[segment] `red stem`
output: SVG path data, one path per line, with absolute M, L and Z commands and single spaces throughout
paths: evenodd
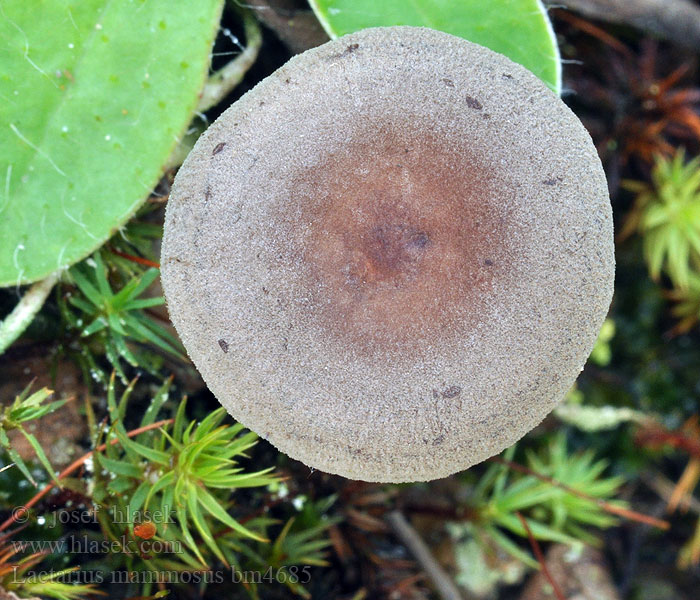
M 145 258 L 132 255 L 121 251 L 115 248 L 110 248 L 111 252 L 116 255 L 129 260 L 136 263 L 155 268 L 160 268 L 160 264 Z
M 33 506 L 51 490 L 55 487 L 55 482 L 51 481 L 41 490 L 27 502 L 24 506 L 16 508 L 8 519 L 0 525 L 0 532 L 6 529 L 27 513 L 29 508 Z M 79 458 L 59 473 L 57 479 L 61 479 L 71 474 L 79 468 L 91 457 L 97 452 L 101 452 L 105 450 L 108 444 L 115 445 L 120 441 L 116 438 L 107 443 L 102 444 Z M 154 423 L 150 425 L 138 428 L 127 433 L 128 438 L 134 437 L 149 430 L 156 429 L 164 425 L 172 423 L 174 419 L 166 419 Z
M 552 576 L 546 564 L 545 559 L 540 547 L 531 530 L 526 520 L 520 512 L 516 512 L 516 513 L 526 531 L 532 549 L 541 567 L 543 573 L 552 587 L 557 600 L 567 600 L 561 589 Z
M 598 498 L 596 498 L 560 482 L 550 477 L 538 473 L 524 466 L 496 456 L 487 460 L 504 465 L 516 471 L 533 476 L 544 482 L 564 490 L 576 496 L 590 501 L 596 504 L 604 511 L 630 520 L 639 522 L 665 530 L 669 529 L 670 525 L 668 521 L 658 519 L 641 513 L 616 506 Z

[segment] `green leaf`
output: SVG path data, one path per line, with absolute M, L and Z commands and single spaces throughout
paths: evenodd
M 559 54 L 555 36 L 543 5 L 539 0 L 458 0 L 382 0 L 309 0 L 316 15 L 330 37 L 334 38 L 369 27 L 403 25 L 422 26 L 446 32 L 489 48 L 526 67 L 541 79 L 556 93 L 560 93 L 561 73 Z
M 117 351 L 116 346 L 112 339 L 108 338 L 105 342 L 105 354 L 118 375 L 119 375 L 121 381 L 126 382 L 127 380 L 126 375 L 122 368 Z
M 170 471 L 158 479 L 150 488 L 146 497 L 144 505 L 147 509 L 149 507 L 151 500 L 155 495 L 163 489 L 168 487 L 172 485 L 175 478 L 175 471 Z
M 115 474 L 138 479 L 143 479 L 143 469 L 133 464 L 123 461 L 110 459 L 98 453 L 94 455 L 103 468 L 110 472 Z
M 234 530 L 243 535 L 259 541 L 267 541 L 265 538 L 247 529 L 230 516 L 210 493 L 203 487 L 196 486 L 196 495 L 199 502 L 211 515 L 224 524 Z
M 208 487 L 221 488 L 244 488 L 264 486 L 268 485 L 274 481 L 275 477 L 268 474 L 274 470 L 274 466 L 254 473 L 245 473 L 238 475 L 228 475 L 218 476 L 212 475 L 203 479 Z
M 45 387 L 44 387 L 25 399 L 23 398 L 29 390 L 26 387 L 21 395 L 17 397 L 17 403 L 22 405 L 23 407 L 30 406 L 38 406 L 47 398 L 54 392 Z
M 37 487 L 37 483 L 32 476 L 27 466 L 19 454 L 14 448 L 10 446 L 6 446 L 6 450 L 10 459 L 11 459 L 33 486 Z
M 19 431 L 23 434 L 34 450 L 37 456 L 37 457 L 44 467 L 46 471 L 53 480 L 56 485 L 60 488 L 60 483 L 43 449 L 36 438 L 31 434 L 25 431 L 23 427 L 18 427 Z
M 65 404 L 66 400 L 58 400 L 43 406 L 29 406 L 23 405 L 17 409 L 13 409 L 10 413 L 10 419 L 18 423 L 38 419 L 52 412 Z
M 181 401 L 178 407 L 176 414 L 175 420 L 173 424 L 172 433 L 172 437 L 176 440 L 181 441 L 183 438 L 183 432 L 185 425 L 185 421 L 186 415 L 185 413 L 187 401 L 186 395 Z
M 187 525 L 187 515 L 184 506 L 178 506 L 176 510 L 177 517 L 182 530 L 182 536 L 187 544 L 201 563 L 206 566 L 208 566 L 202 555 Z
M 199 532 L 201 537 L 212 551 L 222 562 L 226 563 L 226 560 L 221 550 L 216 543 L 212 533 L 198 505 L 197 498 L 198 494 L 196 490 L 200 489 L 195 485 L 187 485 L 186 492 L 187 504 L 190 518 Z
M 97 318 L 81 332 L 81 336 L 87 337 L 96 333 L 106 328 L 108 325 L 107 321 L 101 316 Z
M 135 314 L 131 314 L 125 318 L 128 335 L 136 339 L 145 342 L 150 342 L 160 348 L 177 356 L 182 355 L 172 345 L 162 339 L 167 336 L 167 332 L 161 329 L 146 316 Z
M 148 480 L 143 480 L 131 497 L 127 510 L 127 514 L 136 514 L 143 506 L 148 507 L 146 500 L 147 496 L 152 488 L 151 484 Z
M 271 551 L 272 556 L 279 557 L 282 553 L 282 548 L 286 538 L 294 522 L 294 516 L 287 521 L 277 538 L 274 542 Z
M 77 268 L 71 270 L 71 276 L 80 290 L 88 299 L 91 302 L 97 307 L 102 307 L 104 303 L 103 297 L 78 266 Z
M 546 501 L 560 490 L 548 484 L 544 484 L 533 478 L 528 477 L 522 479 L 510 486 L 505 494 L 499 498 L 496 506 L 501 513 L 510 513 L 534 506 Z
M 2 3 L 0 23 L 0 52 L 3 66 L 0 81 L 0 249 L 0 286 L 36 281 L 87 256 L 131 217 L 161 176 L 161 169 L 190 120 L 207 74 L 212 44 L 219 20 L 223 0 L 201 0 L 176 7 L 168 0 L 140 0 L 129 2 L 49 0 L 42 2 L 39 19 L 36 3 L 23 0 L 7 0 Z
M 139 278 L 135 278 L 116 295 L 113 300 L 115 306 L 119 306 L 126 302 L 131 298 L 135 298 L 141 295 L 157 278 L 159 274 L 158 269 L 152 268 L 147 271 Z
M 107 402 L 108 409 L 112 423 L 119 427 L 123 427 L 121 424 L 126 413 L 127 401 L 135 386 L 137 381 L 137 377 L 132 379 L 122 394 L 119 402 L 117 405 L 116 396 L 115 377 L 113 372 L 110 380 L 108 389 Z
M 655 229 L 645 234 L 644 242 L 646 258 L 650 274 L 654 280 L 659 280 L 667 246 L 667 235 L 670 230 L 660 229 Z
M 137 358 L 128 347 L 125 339 L 123 335 L 113 329 L 112 330 L 112 340 L 119 355 L 131 365 L 135 367 L 139 365 L 139 362 Z
M 538 540 L 553 541 L 571 545 L 575 545 L 578 540 L 560 531 L 558 531 L 544 524 L 532 519 L 527 519 L 528 525 L 533 536 Z M 528 536 L 524 526 L 515 514 L 509 514 L 507 515 L 499 515 L 497 521 L 501 526 L 520 536 L 527 538 Z
M 689 262 L 689 256 L 690 246 L 681 229 L 674 228 L 669 231 L 668 240 L 668 258 L 669 274 L 676 285 L 682 289 L 688 288 L 690 271 Z
M 121 336 L 129 336 L 125 328 L 125 321 L 123 316 L 119 316 L 113 313 L 109 313 L 107 317 L 109 325 L 115 335 L 115 340 L 118 344 L 118 338 L 117 334 Z M 124 319 L 124 323 L 122 322 Z
M 69 296 L 69 303 L 83 311 L 88 315 L 95 315 L 98 311 L 96 307 L 90 304 L 83 299 L 75 296 Z M 74 327 L 77 325 L 72 318 L 68 319 Z M 104 321 L 105 327 L 106 325 L 106 321 Z M 68 313 L 71 315 L 73 313 Z
M 155 463 L 164 465 L 168 464 L 169 456 L 167 453 L 163 452 L 136 442 L 129 438 L 127 436 L 118 426 L 115 429 L 116 434 L 125 450 L 130 450 Z
M 157 416 L 163 405 L 168 399 L 169 390 L 171 386 L 173 378 L 171 375 L 159 389 L 151 401 L 141 420 L 140 427 L 145 427 L 154 423 Z
M 521 549 L 518 545 L 495 527 L 485 526 L 484 530 L 501 548 L 512 556 L 536 570 L 540 568 L 540 564 L 525 551 Z
M 164 297 L 156 297 L 152 298 L 148 298 L 130 301 L 124 305 L 124 310 L 137 310 L 141 309 L 164 305 L 165 301 Z
M 226 411 L 222 406 L 205 417 L 197 427 L 196 431 L 192 439 L 193 441 L 200 442 L 204 441 L 205 436 L 211 432 L 227 415 Z
M 92 259 L 95 264 L 94 269 L 95 273 L 95 277 L 101 297 L 108 299 L 112 297 L 112 293 L 107 276 L 107 271 L 104 263 L 101 257 L 100 253 L 95 253 Z

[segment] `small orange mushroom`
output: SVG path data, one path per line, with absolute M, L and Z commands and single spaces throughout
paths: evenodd
M 156 535 L 157 531 L 156 526 L 151 521 L 146 521 L 146 522 L 134 525 L 134 535 L 142 539 L 147 540 L 152 538 Z
M 318 469 L 366 481 L 417 481 L 443 477 L 481 461 L 507 447 L 539 423 L 571 387 L 592 348 L 612 297 L 614 271 L 612 216 L 604 173 L 589 135 L 571 111 L 531 73 L 498 53 L 447 34 L 423 28 L 397 27 L 362 30 L 296 56 L 229 108 L 202 136 L 175 179 L 167 208 L 162 261 L 163 284 L 171 317 L 189 353 L 211 390 L 231 414 L 284 452 Z

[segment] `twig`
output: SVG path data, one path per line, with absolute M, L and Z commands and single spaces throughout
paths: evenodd
M 296 2 L 296 8 L 290 8 L 294 3 L 284 0 L 246 0 L 245 5 L 254 10 L 259 20 L 276 34 L 279 39 L 286 45 L 293 54 L 297 54 L 314 47 L 321 45 L 329 40 L 329 36 L 318 19 L 308 5 L 304 9 L 302 3 Z
M 402 504 L 401 508 L 408 513 L 417 513 L 430 515 L 444 520 L 455 521 L 460 521 L 477 520 L 479 516 L 478 511 L 464 505 L 459 505 L 452 507 L 432 505 L 433 504 L 420 504 L 409 503 Z
M 110 248 L 110 252 L 116 255 L 135 263 L 154 268 L 160 268 L 160 264 L 145 258 L 129 254 L 121 251 L 115 248 Z
M 655 447 L 659 447 L 668 444 L 674 448 L 681 449 L 688 453 L 692 457 L 700 459 L 700 440 L 692 436 L 681 430 L 675 431 L 669 431 L 659 424 L 656 424 L 652 427 L 648 427 L 639 431 L 636 435 L 636 441 L 644 446 Z
M 49 482 L 46 486 L 31 498 L 25 505 L 14 510 L 11 516 L 4 522 L 0 526 L 0 532 L 3 531 L 13 524 L 16 520 L 22 517 L 27 513 L 29 508 L 33 506 L 51 490 L 55 487 L 55 482 Z M 59 473 L 58 478 L 59 480 L 71 474 L 79 468 L 90 458 L 96 453 L 104 451 L 108 445 L 112 446 L 118 444 L 120 439 L 116 438 L 106 443 L 100 445 L 91 451 L 79 458 Z M 174 419 L 165 419 L 137 429 L 127 432 L 127 437 L 131 438 L 150 430 L 156 429 L 164 425 L 172 423 Z
M 526 520 L 520 512 L 516 512 L 516 514 L 525 529 L 534 554 L 540 565 L 544 575 L 552 587 L 557 600 L 567 600 L 561 589 L 552 576 L 548 568 L 543 554 L 540 547 L 531 530 Z
M 237 9 L 242 15 L 244 31 L 246 39 L 246 46 L 238 56 L 209 77 L 202 90 L 197 108 L 197 112 L 201 113 L 216 105 L 236 86 L 242 81 L 245 75 L 257 58 L 262 42 L 262 35 L 260 27 L 252 11 Z
M 426 544 L 400 511 L 394 510 L 386 514 L 386 519 L 397 536 L 408 549 L 432 581 L 440 597 L 444 600 L 462 600 L 462 595 L 452 580 L 435 559 Z
M 665 530 L 669 529 L 670 525 L 668 521 L 658 519 L 641 513 L 616 506 L 598 498 L 596 498 L 549 477 L 536 472 L 529 468 L 497 456 L 488 459 L 489 461 L 504 465 L 516 471 L 533 476 L 549 484 L 564 490 L 576 496 L 590 501 L 596 504 L 606 512 L 620 516 L 627 519 L 656 527 Z
M 700 7 L 688 0 L 544 0 L 547 4 L 576 11 L 588 17 L 635 27 L 644 31 L 650 32 L 697 51 L 700 44 Z
M 27 291 L 9 315 L 0 322 L 0 355 L 24 332 L 43 305 L 51 290 L 59 279 L 60 271 L 56 271 L 44 279 L 33 284 Z
M 641 473 L 641 477 L 642 481 L 655 492 L 662 499 L 668 504 L 676 485 L 661 473 L 658 472 L 654 474 Z M 700 516 L 700 501 L 693 496 L 689 496 L 686 501 L 687 503 L 687 508 L 696 514 Z
M 556 14 L 561 19 L 569 23 L 580 30 L 592 36 L 597 38 L 612 48 L 624 55 L 628 58 L 632 58 L 632 52 L 621 42 L 616 38 L 599 27 L 581 18 L 566 12 L 562 11 Z

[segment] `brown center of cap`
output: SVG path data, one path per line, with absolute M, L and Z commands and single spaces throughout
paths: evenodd
M 301 177 L 310 193 L 298 199 L 302 207 L 302 222 L 310 225 L 304 251 L 305 291 L 313 304 L 310 313 L 328 334 L 366 354 L 409 344 L 414 350 L 437 340 L 464 333 L 478 321 L 481 309 L 492 288 L 493 279 L 505 269 L 503 237 L 506 231 L 507 197 L 493 189 L 493 172 L 475 159 L 467 146 L 423 135 L 382 130 L 370 140 L 364 135 Z

